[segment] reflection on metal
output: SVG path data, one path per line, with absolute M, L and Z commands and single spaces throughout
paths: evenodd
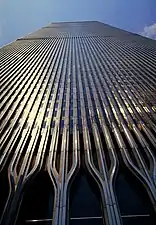
M 49 222 L 50 221 L 51 223 L 52 219 L 43 219 L 41 220 L 27 220 L 26 223 L 36 223 L 39 222 L 37 223 L 44 222 Z
M 53 214 L 52 218 L 25 218 L 25 223 L 39 224 L 39 223 L 64 225 L 84 218 L 86 225 L 90 219 L 97 219 L 96 224 L 100 223 L 111 225 L 126 225 L 132 217 L 137 217 L 137 223 L 142 224 L 142 218 L 146 217 L 147 225 L 153 225 L 156 213 L 156 105 L 156 42 L 98 22 L 78 22 L 76 23 L 55 23 L 43 28 L 0 49 L 0 130 L 1 134 L 0 143 L 0 178 L 1 186 L 5 183 L 5 187 L 0 195 L 0 202 L 1 224 L 6 225 L 19 224 L 20 210 L 24 203 L 23 197 L 38 174 L 46 170 L 50 179 L 54 194 L 54 206 L 50 210 Z M 100 194 L 99 203 L 101 207 L 101 216 L 92 218 L 86 214 L 84 217 L 70 217 L 70 190 L 82 167 L 82 160 L 86 171 L 96 183 Z M 130 173 L 138 185 L 146 194 L 142 198 L 147 209 L 135 214 L 130 210 L 129 214 L 122 214 L 118 198 L 124 193 L 116 194 L 115 185 L 119 175 L 123 168 Z M 136 195 L 138 191 L 132 190 Z
M 72 220 L 80 220 L 93 219 L 102 219 L 102 217 L 82 217 L 80 218 L 69 218 Z

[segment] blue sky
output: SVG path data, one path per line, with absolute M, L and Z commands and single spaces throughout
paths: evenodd
M 0 46 L 1 46 L 38 29 L 50 22 L 63 21 L 95 20 L 107 23 L 120 28 L 154 38 L 156 34 L 156 15 L 155 11 L 156 7 L 156 0 L 0 0 Z

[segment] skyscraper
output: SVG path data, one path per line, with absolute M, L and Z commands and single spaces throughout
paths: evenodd
M 1 124 L 0 155 L 0 206 L 1 224 L 10 225 L 39 224 L 68 225 L 123 225 L 154 225 L 156 212 L 156 62 L 156 42 L 152 40 L 97 22 L 75 22 L 71 23 L 53 23 L 0 49 L 0 120 Z

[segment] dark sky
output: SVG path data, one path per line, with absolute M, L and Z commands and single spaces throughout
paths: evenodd
M 156 15 L 155 11 L 156 7 L 156 0 L 0 0 L 0 46 L 4 45 L 18 38 L 36 30 L 47 24 L 51 22 L 62 21 L 70 21 L 91 20 L 95 20 L 103 22 L 121 28 L 137 33 L 142 33 L 147 36 L 151 37 L 155 37 L 156 33 Z

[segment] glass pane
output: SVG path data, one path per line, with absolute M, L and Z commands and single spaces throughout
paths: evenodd
M 0 182 L 1 186 L 0 199 L 0 219 L 1 217 L 1 216 L 4 210 L 5 204 L 6 204 L 9 193 L 9 185 L 8 176 L 7 172 L 9 171 L 5 170 L 7 171 L 2 171 L 0 174 Z
M 155 225 L 155 220 L 151 220 L 153 219 L 149 217 L 136 217 L 134 218 L 123 218 L 123 225 L 141 225 L 139 224 L 144 225 Z
M 103 220 L 101 219 L 80 219 L 78 220 L 72 220 L 70 221 L 70 225 L 103 225 Z
M 72 186 L 70 196 L 70 218 L 89 217 L 101 217 L 102 215 L 101 207 L 100 194 L 99 190 L 96 184 L 92 178 L 86 174 L 84 170 L 82 168 L 78 176 Z M 75 223 L 77 224 L 83 222 L 81 221 L 77 222 L 73 222 L 73 220 L 70 221 L 72 224 Z
M 51 223 L 51 221 L 38 222 L 34 220 L 52 219 L 53 208 L 54 196 L 52 184 L 49 176 L 47 172 L 43 171 L 44 172 L 41 172 L 37 175 L 29 186 L 25 191 L 24 195 L 19 214 L 17 224 L 33 224 L 28 220 L 33 220 L 35 221 L 32 223 L 39 224 L 43 224 L 47 225 Z

